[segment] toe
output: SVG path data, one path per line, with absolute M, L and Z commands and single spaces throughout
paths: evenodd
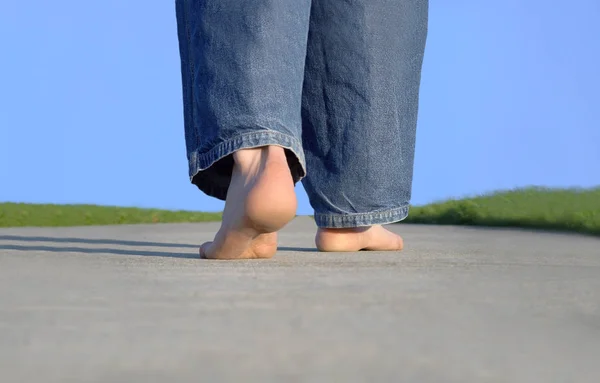
M 403 239 L 398 235 L 381 226 L 373 226 L 369 232 L 369 236 L 367 241 L 368 245 L 363 249 L 367 250 L 378 251 L 398 251 L 402 250 L 403 246 Z
M 381 246 L 382 246 L 381 250 L 390 251 L 399 251 L 403 249 L 403 238 L 398 235 L 386 229 L 385 236 L 382 236 Z
M 397 250 L 399 251 L 403 250 L 404 245 L 403 240 L 403 238 L 398 235 L 397 238 Z
M 201 259 L 208 259 L 207 253 L 208 247 L 213 242 L 206 242 L 202 244 L 199 249 L 199 254 Z

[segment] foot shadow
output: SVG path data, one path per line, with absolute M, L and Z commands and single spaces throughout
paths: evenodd
M 309 247 L 292 247 L 282 246 L 278 246 L 278 251 L 293 252 L 317 252 L 319 251 L 315 248 Z
M 36 242 L 46 242 L 60 244 L 75 243 L 101 245 L 114 245 L 138 247 L 181 248 L 194 248 L 196 251 L 188 253 L 150 250 L 142 249 L 120 249 L 108 247 L 94 248 L 79 247 L 75 246 L 29 245 L 20 245 L 0 242 L 0 250 L 27 251 L 68 252 L 88 254 L 107 254 L 162 257 L 173 258 L 200 259 L 198 251 L 198 245 L 153 242 L 137 241 L 130 241 L 107 239 L 96 239 L 78 238 L 30 236 L 0 235 L 0 241 L 15 241 L 35 243 Z
M 200 245 L 190 244 L 138 241 L 132 241 L 108 239 L 92 239 L 84 238 L 62 237 L 24 236 L 12 235 L 0 235 L 0 241 L 41 242 L 47 242 L 60 244 L 65 243 L 104 245 L 116 245 L 121 246 L 165 248 L 183 248 L 194 249 L 194 251 L 189 253 L 162 251 L 139 249 L 120 249 L 108 247 L 96 248 L 91 248 L 72 246 L 30 245 L 5 244 L 0 242 L 0 250 L 27 251 L 70 252 L 88 254 L 107 254 L 160 257 L 192 259 L 200 259 L 198 251 Z M 317 248 L 293 247 L 280 246 L 277 251 L 294 252 L 316 252 Z
M 25 236 L 11 235 L 0 235 L 0 241 L 12 241 L 35 242 L 75 243 L 94 244 L 108 245 L 112 245 L 150 247 L 162 247 L 193 248 L 198 248 L 198 245 L 171 243 L 136 241 L 131 241 L 108 239 L 92 239 L 84 238 L 62 237 Z

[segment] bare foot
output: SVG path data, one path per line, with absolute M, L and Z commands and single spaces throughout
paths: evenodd
M 277 250 L 277 232 L 260 234 L 255 238 L 251 240 L 249 245 L 245 248 L 241 254 L 238 254 L 234 257 L 229 257 L 222 251 L 218 254 L 213 248 L 213 242 L 207 242 L 202 245 L 200 249 L 200 254 L 202 258 L 211 259 L 265 259 L 272 258 L 275 254 Z
M 212 259 L 234 259 L 273 258 L 277 249 L 277 232 L 295 217 L 297 205 L 293 181 L 283 148 L 275 146 L 267 146 L 258 148 L 240 150 L 234 153 L 234 167 L 226 201 L 221 228 L 216 235 L 214 241 L 205 243 L 200 248 L 200 257 Z
M 320 228 L 317 233 L 315 241 L 319 251 L 330 252 L 351 252 L 363 250 L 384 251 L 399 251 L 403 249 L 403 241 L 400 236 L 391 232 L 380 225 L 373 225 L 375 226 L 341 229 L 336 229 Z

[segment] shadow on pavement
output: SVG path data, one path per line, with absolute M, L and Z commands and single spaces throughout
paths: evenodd
M 299 252 L 317 252 L 319 251 L 315 248 L 309 247 L 294 247 L 278 246 L 278 251 L 282 251 Z
M 4 244 L 0 244 L 0 250 L 32 251 L 65 252 L 69 252 L 89 254 L 111 254 L 124 255 L 147 256 L 165 257 L 174 258 L 186 258 L 191 259 L 196 258 L 200 259 L 198 253 L 177 253 L 142 250 L 126 249 L 104 248 L 91 248 L 64 246 L 66 247 L 52 246 L 35 246 Z
M 98 248 L 91 248 L 72 246 L 25 245 L 6 244 L 0 243 L 0 250 L 27 251 L 69 252 L 89 254 L 107 254 L 165 257 L 174 258 L 200 259 L 197 250 L 199 245 L 172 243 L 118 240 L 112 239 L 98 239 L 55 237 L 28 236 L 0 235 L 0 241 L 42 242 L 67 243 L 71 244 L 74 243 L 104 245 L 113 245 L 143 247 L 176 248 L 185 248 L 194 249 L 195 251 L 188 253 L 134 249 Z M 309 252 L 317 252 L 315 248 L 291 247 L 279 246 L 278 251 Z
M 183 248 L 197 248 L 199 245 L 154 242 L 138 241 L 130 241 L 110 239 L 95 239 L 81 238 L 59 237 L 26 236 L 6 235 L 0 235 L 0 241 L 14 241 L 37 242 L 75 243 L 96 244 L 116 245 L 127 246 L 172 247 Z

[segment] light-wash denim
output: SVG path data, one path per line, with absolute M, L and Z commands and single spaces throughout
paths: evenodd
M 208 195 L 224 200 L 230 183 L 233 161 L 231 154 L 240 149 L 271 145 L 284 147 L 294 182 L 302 181 L 319 227 L 341 228 L 390 223 L 403 220 L 408 214 L 411 194 L 421 71 L 427 35 L 428 0 L 175 0 L 182 78 L 185 136 L 190 178 L 197 187 Z

